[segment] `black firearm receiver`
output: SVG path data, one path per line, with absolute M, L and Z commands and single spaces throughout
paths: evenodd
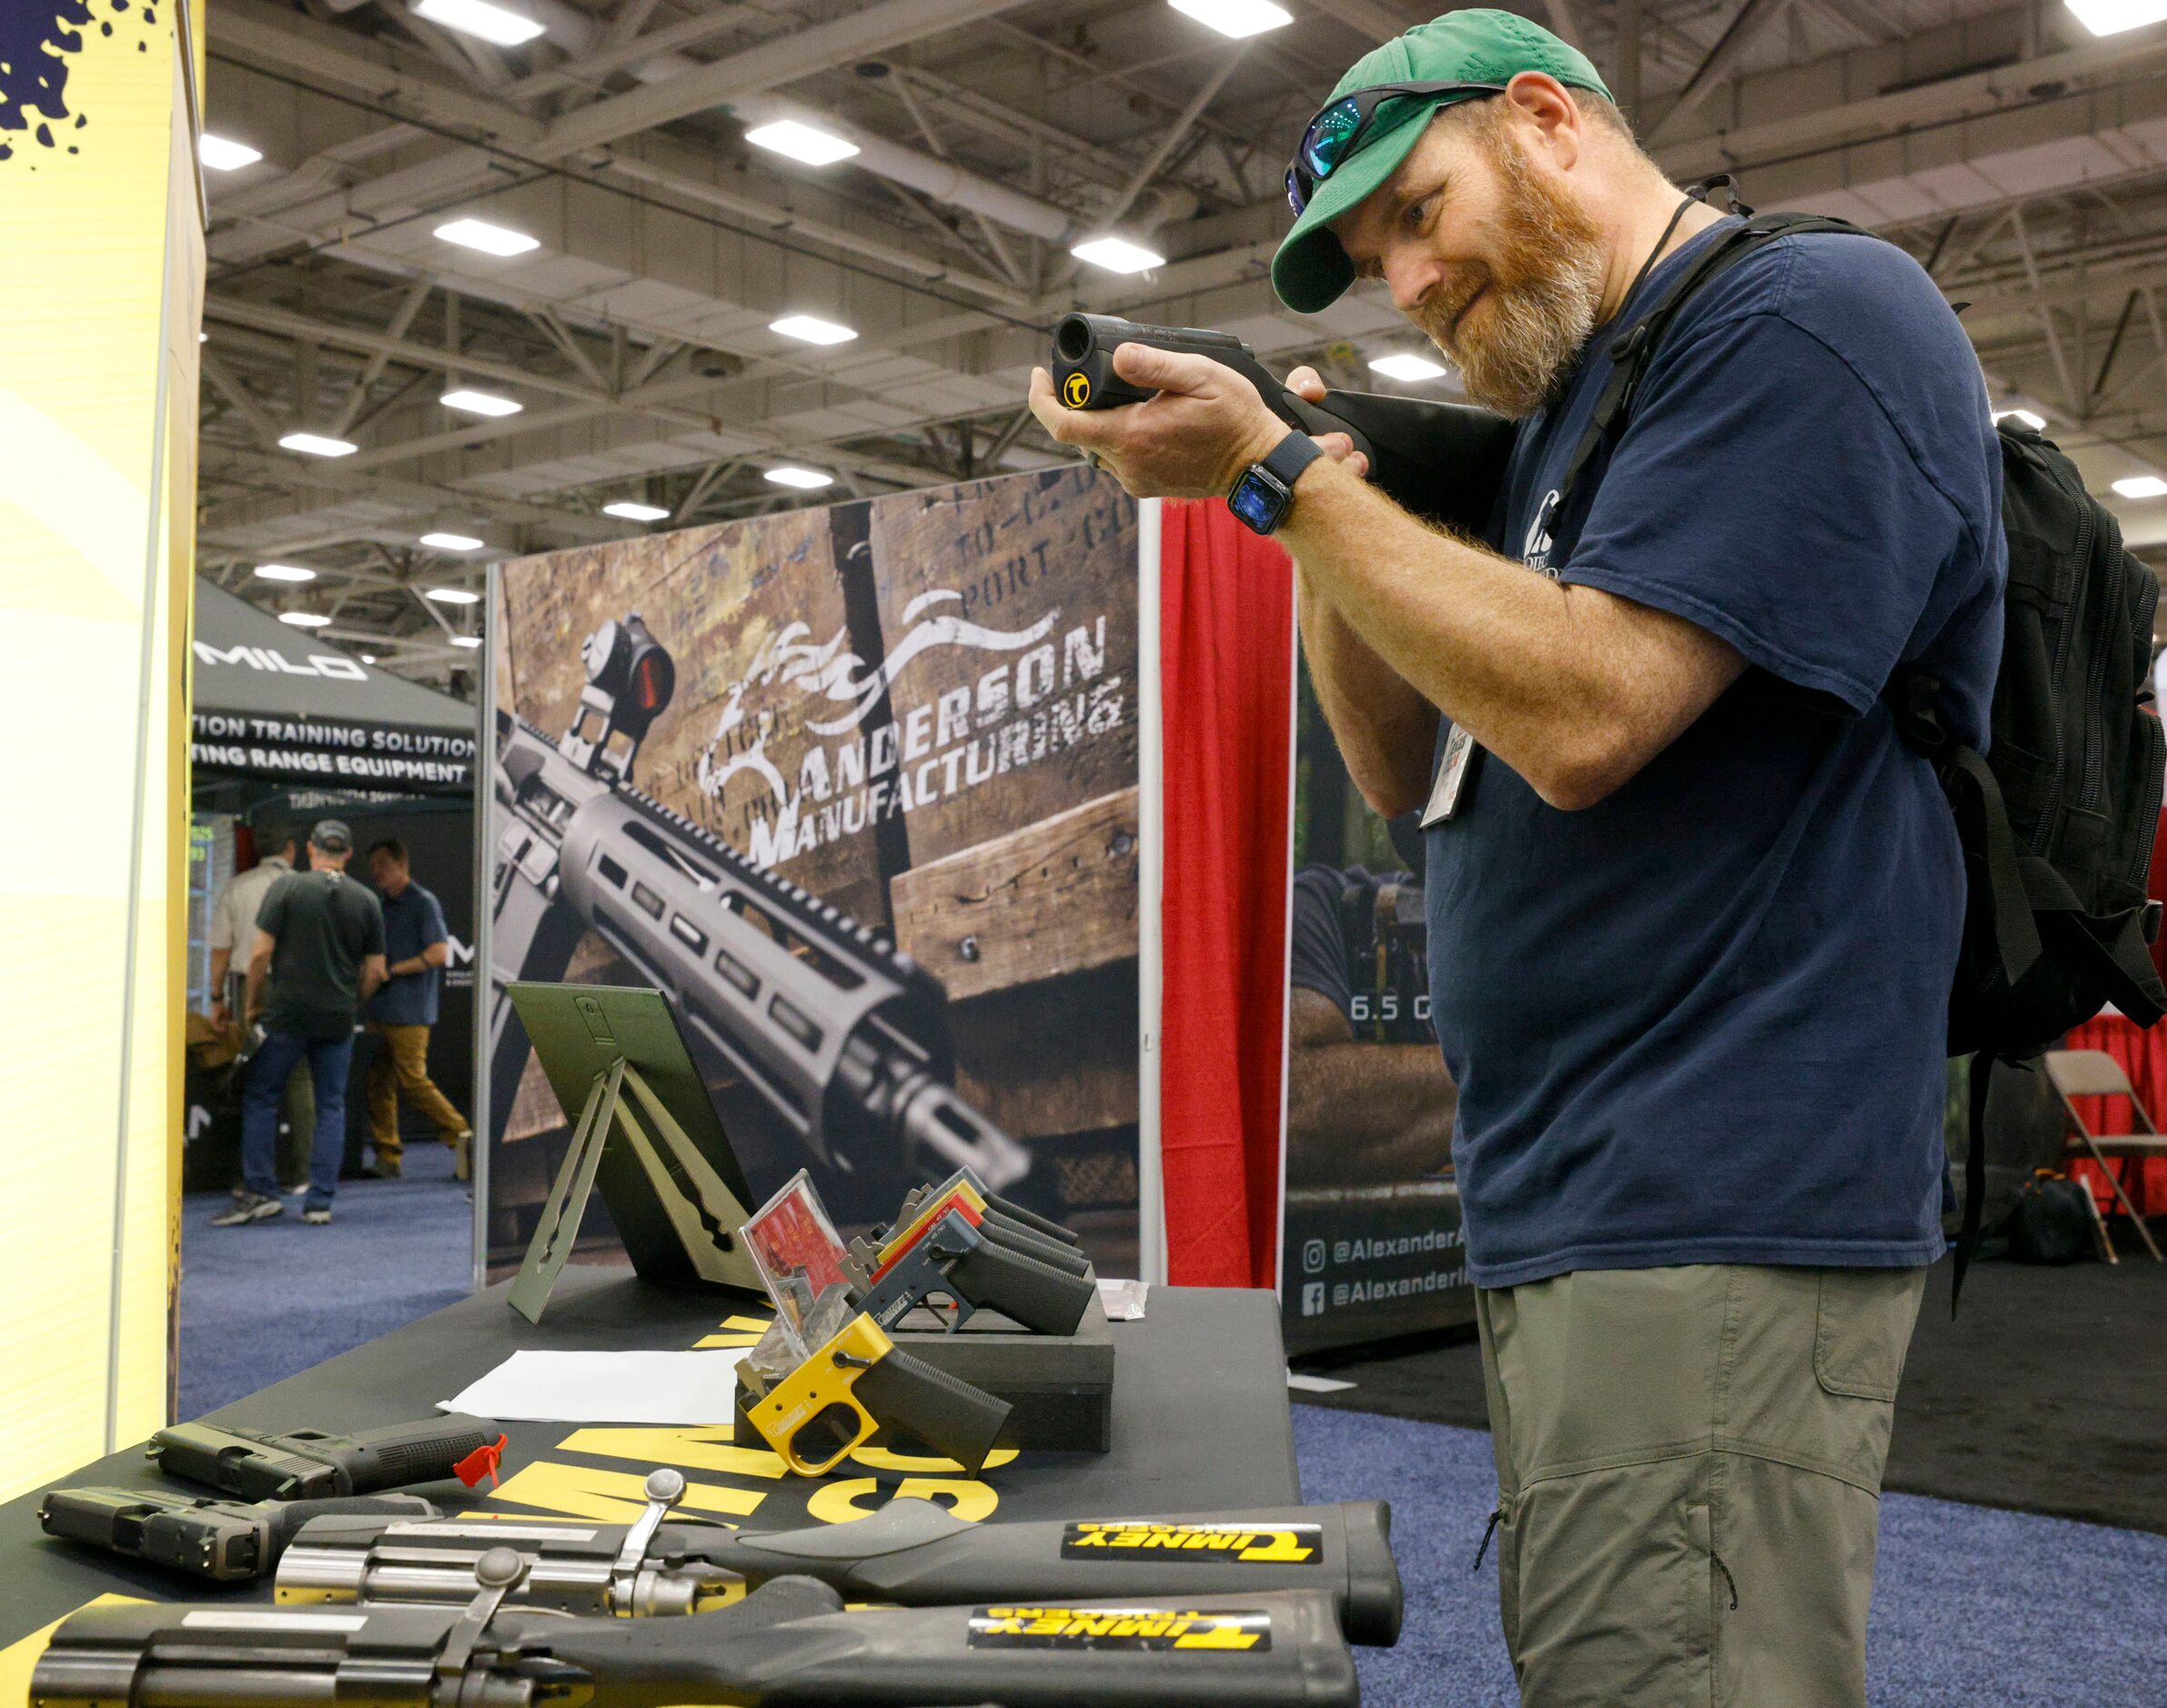
M 1512 420 L 1471 405 L 1372 393 L 1330 391 L 1315 405 L 1290 391 L 1236 336 L 1211 329 L 1161 327 L 1074 312 L 1063 317 L 1054 327 L 1051 372 L 1057 396 L 1071 409 L 1102 409 L 1136 403 L 1154 395 L 1121 379 L 1113 367 L 1113 353 L 1124 342 L 1205 357 L 1239 373 L 1255 387 L 1265 404 L 1289 426 L 1314 435 L 1345 433 L 1369 460 L 1369 481 L 1410 511 L 1474 538 L 1484 536 L 1517 431 Z

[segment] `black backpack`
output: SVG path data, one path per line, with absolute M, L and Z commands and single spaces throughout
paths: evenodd
M 1939 717 L 1939 685 L 1925 671 L 1900 666 L 1883 692 L 1902 735 L 1933 761 L 1956 817 L 1968 879 L 1966 921 L 1950 1001 L 1949 1053 L 1970 1056 L 1970 1120 L 1963 1221 L 1956 1252 L 1951 1312 L 1979 1239 L 1985 1167 L 1985 1106 L 1991 1060 L 2022 1063 L 2110 1002 L 2142 1028 L 2167 1015 L 2167 993 L 2147 951 L 2160 916 L 2146 894 L 2167 756 L 2162 720 L 2147 710 L 2157 579 L 2123 548 L 2118 525 L 2056 445 L 2010 417 L 1999 425 L 2009 562 L 2003 650 L 1992 701 L 1991 758 L 1952 740 Z M 1678 307 L 1718 274 L 1766 244 L 1802 232 L 1874 236 L 1841 219 L 1797 213 L 1756 214 L 1729 196 L 1745 222 L 1718 236 L 1655 305 L 1610 345 L 1614 370 L 1567 471 L 1567 493 L 1596 450 L 1623 427 L 1640 375 Z M 1725 176 L 1697 187 L 1697 196 L 1729 181 Z
M 2091 1254 L 2094 1251 L 2099 1215 L 2088 1187 L 2053 1170 L 2041 1170 L 2021 1187 L 2001 1230 L 2010 1259 L 2020 1263 L 2065 1267 Z

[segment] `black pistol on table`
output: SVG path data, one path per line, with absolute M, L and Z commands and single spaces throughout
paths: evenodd
M 500 1439 L 496 1422 L 452 1412 L 350 1435 L 307 1429 L 275 1433 L 199 1422 L 162 1429 L 153 1435 L 149 1453 L 168 1474 L 249 1501 L 318 1499 L 364 1494 L 451 1478 L 461 1461 Z
M 419 1496 L 394 1493 L 329 1499 L 246 1502 L 138 1489 L 89 1487 L 51 1491 L 41 1501 L 38 1517 L 45 1533 L 219 1582 L 252 1581 L 270 1575 L 297 1534 L 313 1520 L 332 1516 L 353 1518 L 372 1525 L 437 1518 L 439 1509 Z
M 1153 326 L 1106 316 L 1071 313 L 1054 326 L 1051 373 L 1056 394 L 1068 409 L 1103 409 L 1143 401 L 1153 394 L 1121 379 L 1113 367 L 1113 353 L 1123 342 L 1202 356 L 1235 370 L 1255 386 L 1267 407 L 1289 426 L 1314 435 L 1344 432 L 1369 462 L 1369 481 L 1410 511 L 1476 538 L 1486 531 L 1516 433 L 1516 424 L 1492 412 L 1467 404 L 1373 393 L 1328 391 L 1321 403 L 1311 403 L 1287 388 L 1238 337 L 1212 329 Z
M 578 1615 L 650 1616 L 700 1613 L 781 1575 L 815 1577 L 852 1601 L 923 1606 L 1028 1597 L 1033 1600 L 1150 1598 L 1260 1590 L 1313 1590 L 1329 1595 L 1348 1642 L 1389 1647 L 1399 1636 L 1404 1594 L 1389 1542 L 1390 1508 L 1376 1501 L 1164 1516 L 971 1523 L 932 1501 L 905 1496 L 852 1523 L 764 1532 L 667 1515 L 684 1485 L 680 1473 L 663 1469 L 651 1475 L 650 1510 L 631 1525 L 551 1521 L 328 1517 L 309 1524 L 284 1554 L 276 1582 L 280 1604 L 349 1604 L 380 1600 L 462 1605 L 473 1595 L 475 1564 L 489 1548 L 510 1547 L 527 1560 L 528 1572 L 506 1603 Z
M 465 1607 L 375 1603 L 342 1609 L 134 1606 L 86 1609 L 63 1621 L 35 1665 L 28 1694 L 38 1708 L 195 1708 L 234 1702 L 253 1708 L 318 1708 L 334 1702 L 396 1703 L 417 1708 L 655 1708 L 691 1702 L 729 1708 L 1073 1708 L 1080 1702 L 1118 1708 L 1356 1708 L 1356 1672 L 1328 1596 L 1291 1591 L 1053 1604 L 1009 1597 L 972 1605 L 846 1613 L 836 1590 L 805 1577 L 779 1577 L 731 1607 L 664 1622 L 575 1618 L 501 1605 L 528 1572 L 519 1553 L 499 1547 L 476 1562 L 473 1595 Z

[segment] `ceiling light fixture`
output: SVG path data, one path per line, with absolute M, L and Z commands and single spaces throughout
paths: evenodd
M 287 611 L 279 613 L 279 620 L 287 625 L 307 628 L 317 628 L 328 626 L 331 620 L 329 617 L 307 611 Z
M 1076 244 L 1069 253 L 1082 261 L 1118 274 L 1133 275 L 1163 266 L 1165 258 L 1150 249 L 1117 236 L 1104 236 Z
M 851 327 L 808 315 L 798 314 L 784 316 L 771 324 L 770 330 L 791 338 L 816 345 L 839 345 L 855 339 L 859 335 Z
M 328 457 L 342 457 L 355 453 L 358 447 L 351 442 L 311 433 L 296 431 L 284 436 L 277 441 L 280 447 L 307 455 Z
M 1420 382 L 1439 377 L 1446 371 L 1443 366 L 1426 357 L 1412 354 L 1392 354 L 1370 359 L 1367 365 L 1371 369 L 1389 378 L 1406 383 Z
M 450 640 L 453 646 L 464 648 L 479 648 L 484 643 L 482 638 L 470 636 L 453 636 Z
M 317 572 L 311 568 L 278 563 L 267 563 L 256 566 L 254 571 L 255 576 L 271 580 L 296 583 L 307 582 L 317 578 Z
M 765 478 L 773 483 L 799 489 L 810 490 L 821 488 L 833 484 L 834 477 L 822 471 L 794 466 L 783 466 L 765 470 Z
M 513 398 L 467 388 L 460 388 L 443 393 L 439 400 L 446 407 L 478 415 L 495 417 L 506 417 L 521 412 L 524 406 Z
M 2042 431 L 2046 425 L 2044 417 L 2029 408 L 2013 407 L 1994 412 L 1991 418 L 1997 425 L 2005 419 L 2013 419 L 2035 431 Z
M 469 589 L 451 587 L 432 587 L 423 589 L 425 598 L 440 603 L 458 606 L 466 606 L 479 603 L 481 595 Z
M 637 522 L 650 522 L 666 519 L 670 514 L 669 509 L 634 501 L 618 501 L 603 506 L 603 514 Z
M 526 234 L 471 217 L 462 217 L 436 227 L 433 234 L 441 240 L 499 257 L 507 257 L 529 252 L 539 246 L 539 240 Z
M 860 154 L 860 146 L 842 137 L 792 119 L 784 119 L 751 128 L 745 133 L 748 143 L 808 166 L 824 166 Z
M 481 548 L 485 542 L 479 538 L 449 532 L 432 531 L 419 537 L 418 544 L 438 550 L 465 552 Z
M 2067 9 L 2095 35 L 2113 35 L 2167 19 L 2167 0 L 2067 0 Z
M 237 170 L 263 159 L 262 151 L 240 142 L 206 132 L 198 139 L 198 157 L 203 166 L 210 170 L 224 172 Z
M 1227 36 L 1239 40 L 1285 26 L 1292 22 L 1292 15 L 1268 0 L 1169 0 L 1173 8 Z
M 420 17 L 500 46 L 518 46 L 544 34 L 544 25 L 517 11 L 482 0 L 418 0 L 411 9 Z
M 2154 475 L 2142 475 L 2114 480 L 2112 484 L 2112 490 L 2121 497 L 2132 499 L 2152 498 L 2167 495 L 2167 480 Z

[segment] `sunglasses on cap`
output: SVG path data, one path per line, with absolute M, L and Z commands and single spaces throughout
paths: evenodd
M 1354 91 L 1327 104 L 1310 120 L 1285 178 L 1288 201 L 1297 216 L 1305 211 L 1319 183 L 1354 154 L 1380 108 L 1387 102 L 1406 98 L 1502 94 L 1506 85 L 1462 81 L 1419 81 L 1385 84 Z

